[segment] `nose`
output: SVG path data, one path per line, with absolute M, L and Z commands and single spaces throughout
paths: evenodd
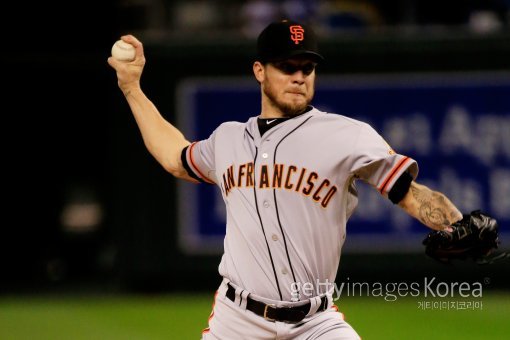
M 302 84 L 305 82 L 305 77 L 306 77 L 302 70 L 298 70 L 292 74 L 292 81 L 293 83 Z

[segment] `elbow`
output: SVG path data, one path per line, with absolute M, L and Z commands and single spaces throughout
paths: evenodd
M 182 167 L 180 167 L 164 166 L 165 170 L 173 176 L 178 179 L 180 179 L 188 181 L 194 183 L 200 183 L 199 181 L 189 176 L 188 172 Z
M 162 164 L 163 168 L 169 173 L 173 176 L 180 179 L 185 178 L 187 174 L 185 170 L 174 165 L 170 164 Z
M 147 148 L 152 155 L 164 169 L 175 177 L 180 178 L 186 177 L 186 171 L 183 167 L 181 161 L 181 154 L 183 147 L 178 146 L 171 148 L 166 148 L 159 146 L 147 146 Z
M 189 177 L 187 170 L 186 170 L 182 164 L 181 158 L 180 156 L 181 152 L 179 152 L 174 155 L 174 157 L 164 157 L 161 159 L 159 161 L 162 166 L 165 170 L 166 171 L 176 178 L 181 179 L 188 179 Z
M 159 163 L 164 169 L 164 170 L 172 175 L 177 178 L 182 178 L 184 175 L 185 169 L 181 166 L 180 161 L 176 158 L 178 157 L 160 157 L 162 158 L 157 158 Z

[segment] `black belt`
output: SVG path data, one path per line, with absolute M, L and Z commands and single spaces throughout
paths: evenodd
M 252 299 L 248 296 L 247 298 L 246 309 L 270 321 L 278 321 L 292 323 L 296 323 L 302 321 L 308 313 L 311 307 L 311 303 L 295 307 L 277 307 L 271 304 L 267 304 Z M 235 303 L 235 288 L 228 283 L 228 288 L 225 296 Z M 321 298 L 321 303 L 317 311 L 318 312 L 326 310 L 328 305 L 328 299 L 326 295 Z

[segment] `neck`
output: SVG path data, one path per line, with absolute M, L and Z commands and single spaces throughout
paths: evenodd
M 263 118 L 281 118 L 285 117 L 283 113 L 279 108 L 274 105 L 274 103 L 265 96 L 262 96 L 262 103 L 261 108 L 262 108 L 260 117 Z

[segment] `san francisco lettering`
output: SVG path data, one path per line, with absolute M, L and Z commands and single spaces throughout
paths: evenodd
M 338 190 L 336 186 L 331 184 L 330 180 L 320 178 L 317 172 L 311 171 L 305 168 L 300 168 L 294 165 L 274 164 L 274 166 L 266 165 L 260 165 L 255 171 L 253 162 L 249 162 L 238 166 L 231 165 L 222 176 L 223 180 L 223 186 L 227 197 L 234 188 L 252 188 L 256 185 L 260 189 L 283 189 L 297 192 L 309 197 L 326 209 Z

